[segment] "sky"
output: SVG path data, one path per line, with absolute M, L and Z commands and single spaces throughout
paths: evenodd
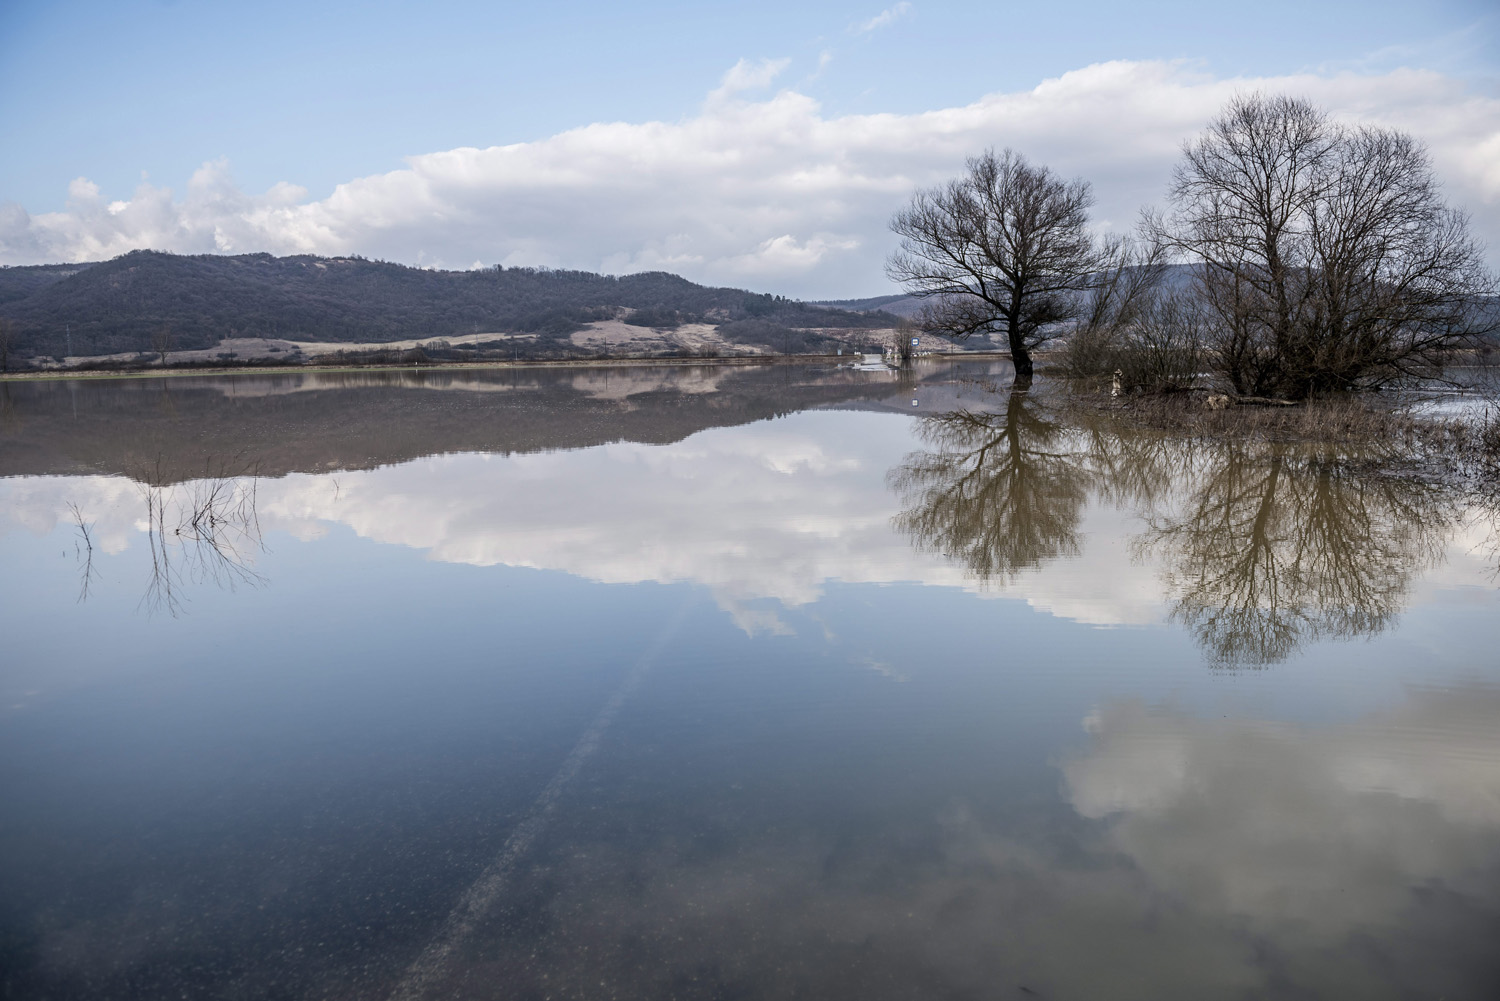
M 696 4 L 319 3 L 0 1 L 0 265 L 103 259 L 141 247 L 189 253 L 357 254 L 424 266 L 539 265 L 620 273 L 666 269 L 700 281 L 816 299 L 890 293 L 882 263 L 895 244 L 887 222 L 916 189 L 958 174 L 970 154 L 1008 146 L 1094 186 L 1099 230 L 1128 231 L 1143 206 L 1160 203 L 1177 152 L 1233 94 L 1257 90 L 1305 95 L 1341 118 L 1402 127 L 1426 141 L 1450 201 L 1467 209 L 1494 262 L 1500 245 L 1500 9 L 1490 0 L 1339 3 L 948 3 L 932 2 Z

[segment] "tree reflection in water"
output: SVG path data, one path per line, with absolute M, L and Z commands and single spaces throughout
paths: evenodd
M 81 603 L 86 601 L 97 576 L 97 571 L 94 565 L 93 525 L 85 520 L 82 510 L 75 502 L 69 502 L 68 507 L 74 523 L 76 536 L 74 545 L 75 557 L 80 573 L 80 588 L 77 601 Z
M 930 449 L 910 456 L 889 477 L 904 506 L 895 523 L 920 548 L 962 561 L 980 580 L 1011 581 L 1022 571 L 1081 553 L 1079 526 L 1088 499 L 1135 510 L 1150 526 L 1134 543 L 1137 555 L 1159 558 L 1173 619 L 1188 627 L 1212 664 L 1226 666 L 1264 664 L 1286 659 L 1308 641 L 1374 635 L 1388 626 L 1402 609 L 1415 578 L 1438 562 L 1462 511 L 1458 496 L 1438 484 L 1383 473 L 1399 455 L 1263 441 L 1201 441 L 1116 429 L 1095 421 L 1067 422 L 1024 393 L 1011 394 L 1003 414 L 956 413 L 923 419 L 919 434 Z
M 1376 634 L 1389 626 L 1402 609 L 1415 578 L 1439 561 L 1460 509 L 1456 498 L 1439 486 L 1410 478 L 1369 472 L 1369 455 L 1355 456 L 1327 446 L 1300 447 L 1282 443 L 1230 442 L 1196 446 L 1188 475 L 1190 494 L 1183 511 L 1156 516 L 1139 546 L 1164 558 L 1164 577 L 1174 601 L 1174 617 L 1190 629 L 1213 662 L 1227 666 L 1281 661 L 1305 644 L 1325 637 L 1350 638 Z
M 150 575 L 141 603 L 150 612 L 164 611 L 174 617 L 184 609 L 184 585 L 210 584 L 231 590 L 243 585 L 258 586 L 265 580 L 253 567 L 254 556 L 264 549 L 257 510 L 257 477 L 254 463 L 208 461 L 203 477 L 174 483 L 161 458 L 141 470 L 135 478 L 146 506 L 147 543 L 150 559 Z M 81 579 L 79 601 L 87 601 L 97 571 L 93 565 L 93 541 L 83 513 L 76 503 L 69 504 L 80 540 L 77 551 Z
M 1025 393 L 1011 393 L 1003 416 L 964 411 L 922 419 L 918 434 L 934 450 L 914 454 L 890 474 L 890 481 L 904 502 L 896 527 L 910 536 L 919 548 L 960 559 L 980 578 L 1008 580 L 1021 571 L 1059 557 L 1079 554 L 1078 526 L 1092 476 L 1079 455 L 1069 453 L 1066 428 L 1029 403 Z

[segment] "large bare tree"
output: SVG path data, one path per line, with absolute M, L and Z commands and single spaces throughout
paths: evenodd
M 924 316 L 927 327 L 963 340 L 977 333 L 1005 333 L 1019 385 L 1029 384 L 1033 371 L 1032 351 L 1051 336 L 1056 324 L 1074 317 L 1080 309 L 1078 293 L 1088 288 L 1109 254 L 1088 230 L 1088 210 L 1093 201 L 1089 184 L 1081 179 L 1065 180 L 1008 149 L 998 155 L 992 150 L 968 160 L 966 173 L 944 185 L 917 192 L 909 206 L 896 214 L 890 228 L 901 237 L 900 247 L 889 259 L 886 272 L 913 296 L 935 300 Z
M 1325 391 L 1371 387 L 1434 373 L 1452 348 L 1462 345 L 1488 326 L 1481 303 L 1496 287 L 1462 213 L 1444 205 L 1424 147 L 1409 135 L 1388 129 L 1341 125 L 1303 99 L 1254 95 L 1233 100 L 1198 139 L 1186 145 L 1171 188 L 1172 212 L 1158 223 L 1158 233 L 1200 265 L 1201 290 L 1217 318 L 1219 366 L 1238 393 L 1299 398 Z

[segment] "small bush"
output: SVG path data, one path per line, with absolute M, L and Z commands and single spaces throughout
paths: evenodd
M 635 310 L 626 321 L 629 325 L 659 329 L 674 329 L 682 325 L 683 321 L 682 315 L 678 311 L 659 307 L 648 307 Z
M 733 343 L 761 345 L 777 352 L 788 354 L 829 353 L 843 343 L 823 335 L 816 331 L 792 328 L 764 320 L 744 319 L 722 324 L 717 328 L 719 333 Z
M 1110 378 L 1118 371 L 1123 389 L 1130 391 L 1159 393 L 1192 390 L 1200 380 L 1206 354 L 1207 321 L 1194 299 L 1181 295 L 1155 295 L 1127 317 L 1109 317 L 1106 321 L 1081 324 L 1071 335 L 1059 359 L 1066 374 L 1076 378 Z

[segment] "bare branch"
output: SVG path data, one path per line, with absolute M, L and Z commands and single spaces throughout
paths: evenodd
M 991 150 L 968 161 L 965 175 L 939 187 L 917 192 L 909 206 L 895 215 L 890 226 L 901 238 L 900 248 L 888 259 L 887 274 L 915 297 L 935 300 L 923 318 L 929 328 L 961 340 L 977 334 L 1005 334 L 1020 382 L 1029 381 L 1033 368 L 1030 352 L 1056 334 L 1057 325 L 1073 318 L 1079 310 L 1078 293 L 1090 288 L 1111 253 L 1088 232 L 1088 210 L 1094 200 L 1088 183 L 1081 180 L 1066 181 L 1009 149 L 998 155 Z
M 1370 387 L 1437 374 L 1453 349 L 1468 345 L 1495 322 L 1481 303 L 1496 292 L 1496 279 L 1484 268 L 1482 251 L 1469 234 L 1467 217 L 1443 204 L 1425 149 L 1411 136 L 1393 130 L 1339 125 L 1314 106 L 1295 98 L 1252 96 L 1235 99 L 1201 137 L 1186 146 L 1171 189 L 1173 214 L 1154 221 L 1154 231 L 1198 264 L 1199 292 L 1217 320 L 1216 355 L 1228 382 L 1241 395 L 1300 398 L 1322 392 Z

